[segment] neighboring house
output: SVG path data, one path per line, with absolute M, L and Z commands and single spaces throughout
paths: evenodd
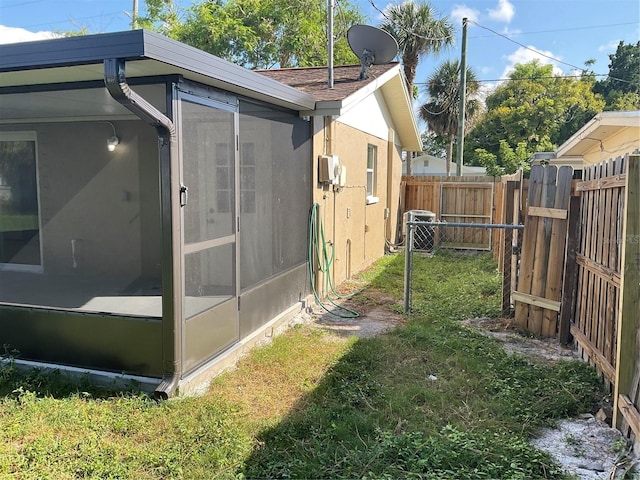
M 385 65 L 375 65 L 369 68 L 369 80 L 359 80 L 360 65 L 340 66 L 334 69 L 334 89 L 328 89 L 328 68 L 301 68 L 259 71 L 264 75 L 313 95 L 316 100 L 316 108 L 302 113 L 311 116 L 314 135 L 313 154 L 316 164 L 313 170 L 313 201 L 318 204 L 326 238 L 336 253 L 332 267 L 333 280 L 338 283 L 366 267 L 384 254 L 387 242 L 394 242 L 398 227 L 399 190 L 402 172 L 402 151 L 420 151 L 421 143 L 418 128 L 400 64 L 393 63 Z M 325 156 L 336 156 L 342 175 L 337 176 L 335 183 L 319 182 L 318 159 Z M 317 285 L 322 286 L 324 282 L 318 281 Z
M 446 161 L 447 160 L 426 154 L 411 159 L 412 165 L 412 176 L 446 176 Z M 462 176 L 486 176 L 486 169 L 483 167 L 479 167 L 466 165 L 462 165 L 461 172 Z M 457 167 L 456 162 L 450 162 L 450 175 L 456 175 Z M 403 175 L 407 175 L 407 160 L 403 164 Z
M 371 80 L 357 81 L 360 67 L 347 67 L 348 80 L 336 68 L 336 89 L 324 93 L 292 87 L 154 33 L 139 30 L 0 46 L 0 175 L 11 194 L 0 197 L 0 338 L 22 363 L 80 369 L 96 375 L 137 380 L 163 398 L 195 388 L 301 310 L 310 293 L 308 266 L 308 219 L 312 202 L 318 202 L 327 237 L 336 247 L 336 282 L 363 268 L 384 253 L 384 247 L 396 226 L 401 150 L 418 148 L 419 139 L 408 95 L 398 65 L 372 67 Z M 318 182 L 320 155 L 337 154 L 342 168 L 342 183 Z M 290 72 L 303 83 L 310 83 L 314 68 Z
M 534 163 L 543 162 L 558 166 L 572 166 L 578 175 L 587 166 L 631 153 L 640 148 L 640 111 L 607 111 L 596 115 L 557 149 L 553 152 L 540 152 L 533 155 L 530 160 Z

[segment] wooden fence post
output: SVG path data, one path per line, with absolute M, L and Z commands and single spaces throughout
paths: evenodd
M 511 229 L 505 229 L 504 234 L 504 241 L 501 246 L 502 252 L 502 312 L 508 312 L 511 307 L 511 287 L 512 283 L 511 278 L 513 274 L 512 269 L 512 262 L 513 248 L 512 244 L 514 231 Z M 509 224 L 513 223 L 514 211 L 514 204 L 513 200 L 517 182 L 513 181 L 507 181 L 506 186 L 503 190 L 503 205 L 504 207 L 500 223 Z
M 640 437 L 640 416 L 634 403 L 635 399 L 630 400 L 628 396 L 633 390 L 637 390 L 638 386 L 633 384 L 637 373 L 640 368 L 640 352 L 638 346 L 638 332 L 640 312 L 639 288 L 640 280 L 640 155 L 629 155 L 625 187 L 626 195 L 622 242 L 622 273 L 619 303 L 620 314 L 618 319 L 617 338 L 616 373 L 614 400 L 613 424 L 621 428 L 624 419 L 634 431 L 636 438 Z
M 568 229 L 564 273 L 562 285 L 562 303 L 560 312 L 559 333 L 559 342 L 564 345 L 569 342 L 571 324 L 575 310 L 575 301 L 577 282 L 577 274 L 576 251 L 579 244 L 580 222 L 580 213 L 581 196 L 573 196 L 570 200 Z

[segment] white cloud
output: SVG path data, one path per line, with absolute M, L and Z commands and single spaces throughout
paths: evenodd
M 554 65 L 553 70 L 553 75 L 562 75 L 563 71 L 555 65 L 553 61 L 543 55 L 560 59 L 560 58 L 549 51 L 539 50 L 532 46 L 527 47 L 539 51 L 542 55 L 523 47 L 520 47 L 511 54 L 505 57 L 509 62 L 508 66 L 504 70 L 500 78 L 507 78 L 512 71 L 513 73 L 515 64 L 522 64 L 530 62 L 533 60 L 538 60 L 540 64 L 550 64 Z
M 488 15 L 491 20 L 508 23 L 511 21 L 515 13 L 515 7 L 507 0 L 498 0 L 497 8 L 493 9 L 488 9 Z
M 621 40 L 613 40 L 608 43 L 600 46 L 599 45 L 598 50 L 600 52 L 615 52 L 620 41 Z
M 49 31 L 31 32 L 25 29 L 0 25 L 0 44 L 5 44 L 39 40 L 59 37 L 59 35 Z
M 463 18 L 467 18 L 471 21 L 477 22 L 479 17 L 480 13 L 479 11 L 465 5 L 458 5 L 454 5 L 450 15 L 451 19 L 454 24 L 461 24 Z

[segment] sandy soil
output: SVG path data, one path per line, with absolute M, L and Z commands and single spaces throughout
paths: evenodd
M 639 462 L 638 456 L 627 447 L 627 443 L 619 431 L 590 413 L 585 413 L 578 418 L 561 420 L 556 427 L 541 430 L 538 437 L 532 441 L 533 446 L 547 452 L 562 465 L 567 473 L 580 479 L 589 480 L 633 478 L 640 478 L 637 471 L 632 472 Z M 501 342 L 507 352 L 523 355 L 536 362 L 548 363 L 566 359 L 580 359 L 575 350 L 562 346 L 554 339 L 542 339 L 524 336 L 518 333 L 507 320 L 500 320 L 485 318 L 474 318 L 462 322 L 467 326 L 476 330 Z

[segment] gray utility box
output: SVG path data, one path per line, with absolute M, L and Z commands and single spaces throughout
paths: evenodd
M 411 210 L 405 213 L 405 222 L 424 222 L 424 224 L 417 225 L 414 227 L 414 231 L 412 249 L 416 251 L 425 251 L 430 252 L 434 250 L 435 236 L 435 232 L 434 227 L 428 224 L 436 221 L 436 214 L 433 212 L 425 210 Z M 407 227 L 406 231 L 408 236 L 409 231 Z

